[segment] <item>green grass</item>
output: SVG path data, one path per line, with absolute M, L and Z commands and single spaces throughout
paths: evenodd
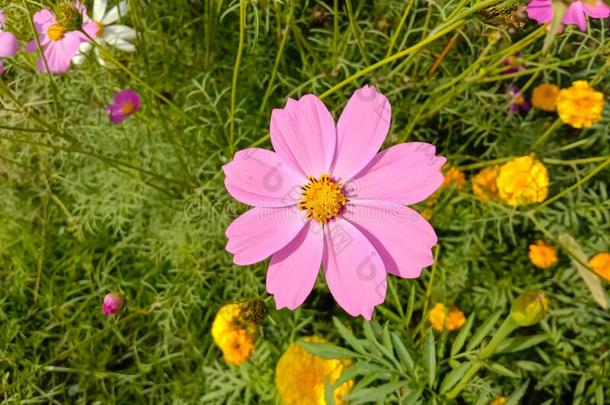
M 560 263 L 550 270 L 536 270 L 527 259 L 528 243 L 540 238 L 555 242 L 561 233 L 573 236 L 585 256 L 610 249 L 610 200 L 608 196 L 610 145 L 609 102 L 602 123 L 583 131 L 559 124 L 546 131 L 557 116 L 535 110 L 526 115 L 507 115 L 506 86 L 515 82 L 529 95 L 532 87 L 544 81 L 567 87 L 574 79 L 592 80 L 599 91 L 609 94 L 610 42 L 607 22 L 594 21 L 586 33 L 568 27 L 545 55 L 541 53 L 545 30 L 532 21 L 516 33 L 481 20 L 480 6 L 499 1 L 449 0 L 307 1 L 129 0 L 131 10 L 124 22 L 138 30 L 137 54 L 112 54 L 122 66 L 104 70 L 92 59 L 59 77 L 34 72 L 35 56 L 23 53 L 5 62 L 8 68 L 0 80 L 0 392 L 3 403 L 213 403 L 256 404 L 279 403 L 274 388 L 274 366 L 286 346 L 303 335 L 318 334 L 343 347 L 352 349 L 352 338 L 364 343 L 368 354 L 356 356 L 354 402 L 407 403 L 419 394 L 419 403 L 450 403 L 441 392 L 441 383 L 456 363 L 473 354 L 478 346 L 465 350 L 474 333 L 495 310 L 506 318 L 512 299 L 525 289 L 543 289 L 550 299 L 551 315 L 539 325 L 517 330 L 516 336 L 540 336 L 533 346 L 493 357 L 493 362 L 509 370 L 482 368 L 455 402 L 485 404 L 498 395 L 513 396 L 514 404 L 573 403 L 601 405 L 610 401 L 609 331 L 610 313 L 598 307 L 570 259 L 575 251 L 560 249 Z M 322 278 L 302 309 L 277 311 L 265 290 L 266 263 L 245 267 L 234 266 L 225 248 L 224 228 L 244 209 L 225 192 L 221 167 L 235 151 L 254 145 L 268 148 L 269 113 L 290 98 L 307 93 L 321 94 L 336 118 L 355 87 L 374 83 L 390 100 L 394 115 L 386 146 L 416 139 L 434 143 L 451 164 L 464 168 L 469 176 L 492 162 L 535 152 L 550 170 L 550 204 L 514 209 L 495 203 L 483 205 L 467 189 L 444 193 L 434 207 L 433 223 L 440 237 L 436 267 L 415 281 L 389 277 L 388 296 L 371 323 L 350 317 L 335 305 Z M 210 339 L 210 323 L 221 305 L 257 297 L 264 299 L 271 309 L 252 359 L 241 367 L 227 365 Z M 437 301 L 456 305 L 474 319 L 460 358 L 451 355 L 456 333 L 430 336 L 423 312 Z M 115 90 L 129 86 L 143 94 L 143 111 L 120 126 L 111 126 L 103 110 Z M 33 37 L 28 17 L 49 1 L 20 0 L 0 3 L 11 20 L 7 27 L 24 42 Z M 124 292 L 129 306 L 119 318 L 105 318 L 99 311 L 104 294 L 114 290 Z M 526 70 L 512 75 L 503 74 L 502 60 L 518 51 Z M 413 367 L 403 356 L 397 341 L 415 358 Z M 335 321 L 347 326 L 354 337 L 340 332 Z

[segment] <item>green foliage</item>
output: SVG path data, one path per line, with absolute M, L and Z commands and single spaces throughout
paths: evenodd
M 323 335 L 331 344 L 304 346 L 323 357 L 352 357 L 353 364 L 337 383 L 327 385 L 327 394 L 349 378 L 355 380 L 349 403 L 487 404 L 498 395 L 509 397 L 509 404 L 573 403 L 603 405 L 610 397 L 608 351 L 610 314 L 596 303 L 582 278 L 572 249 L 562 245 L 559 235 L 570 235 L 584 257 L 610 249 L 610 200 L 608 194 L 610 147 L 610 107 L 607 101 L 603 121 L 582 131 L 563 125 L 552 126 L 557 115 L 534 110 L 526 114 L 508 114 L 507 86 L 518 84 L 529 99 L 533 86 L 546 81 L 566 88 L 573 80 L 588 80 L 607 96 L 610 46 L 607 22 L 590 19 L 587 32 L 568 26 L 542 51 L 546 30 L 530 20 L 518 31 L 500 21 L 487 21 L 480 12 L 486 5 L 524 3 L 487 0 L 377 0 L 317 1 L 128 0 L 131 10 L 122 21 L 139 32 L 135 54 L 109 52 L 121 64 L 102 68 L 91 58 L 65 75 L 52 76 L 35 72 L 36 55 L 22 52 L 6 62 L 0 82 L 0 394 L 3 403 L 162 403 L 279 404 L 274 385 L 275 364 L 285 348 L 303 335 Z M 356 86 L 373 83 L 391 100 L 393 114 L 391 131 L 385 147 L 404 141 L 428 141 L 470 177 L 483 167 L 533 152 L 546 164 L 552 181 L 548 206 L 511 208 L 496 202 L 480 203 L 467 188 L 444 190 L 430 207 L 440 243 L 435 266 L 415 281 L 388 276 L 388 295 L 371 322 L 351 318 L 335 305 L 322 278 L 301 309 L 276 311 L 265 289 L 266 263 L 238 268 L 224 249 L 226 226 L 245 209 L 224 191 L 222 168 L 236 150 L 255 145 L 267 148 L 270 110 L 284 106 L 286 99 L 308 93 L 321 94 L 336 118 Z M 270 311 L 252 358 L 242 366 L 228 366 L 211 340 L 210 325 L 221 305 L 257 297 L 267 301 Z M 551 315 L 538 325 L 518 330 L 498 346 L 454 401 L 445 394 L 457 386 L 493 336 L 517 295 L 532 288 L 547 292 Z M 9 19 L 5 29 L 15 32 L 23 44 L 32 38 L 31 16 L 42 6 L 53 7 L 55 1 L 0 1 Z M 131 86 L 143 95 L 143 110 L 121 125 L 111 126 L 103 112 L 115 90 Z M 428 329 L 427 312 L 437 302 L 459 306 L 469 319 L 460 332 L 435 333 Z M 542 238 L 559 247 L 559 263 L 547 271 L 534 268 L 527 258 L 528 244 Z M 100 308 L 104 294 L 119 290 L 128 298 L 125 313 L 117 318 L 103 318 Z M 517 52 L 524 70 L 506 74 L 503 60 Z M 607 295 L 608 282 L 599 281 L 598 293 Z M 241 24 L 243 36 L 241 59 L 238 55 Z

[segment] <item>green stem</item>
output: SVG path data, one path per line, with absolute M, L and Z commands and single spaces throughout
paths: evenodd
M 484 361 L 493 355 L 497 349 L 498 346 L 519 326 L 512 318 L 509 314 L 499 328 L 496 333 L 485 347 L 480 350 L 478 360 L 472 364 L 458 383 L 447 395 L 447 399 L 454 399 L 466 386 L 472 377 L 474 377 L 480 368 L 484 366 Z
M 234 65 L 232 82 L 231 93 L 230 118 L 230 122 L 229 145 L 230 155 L 233 155 L 235 148 L 235 121 L 236 103 L 238 80 L 239 71 L 245 42 L 246 9 L 246 0 L 240 0 L 239 29 L 239 39 L 236 60 Z
M 555 130 L 562 126 L 563 124 L 562 120 L 558 117 L 548 129 L 539 137 L 536 140 L 532 145 L 531 150 L 533 151 L 544 145 Z
M 288 15 L 285 29 L 284 29 L 272 71 L 267 88 L 264 95 L 263 100 L 259 109 L 258 116 L 259 120 L 263 114 L 265 110 L 268 100 L 272 92 L 279 65 L 283 57 L 284 53 L 284 49 L 290 32 L 290 27 L 293 13 L 293 9 L 291 5 Z
M 547 200 L 533 208 L 534 211 L 537 211 L 551 204 L 566 195 L 570 193 L 574 190 L 580 187 L 604 169 L 605 167 L 610 165 L 610 156 L 602 163 L 592 170 L 584 177 L 579 181 L 573 185 L 563 190 L 559 193 L 555 195 L 551 198 Z
M 386 57 L 390 56 L 395 44 L 398 37 L 406 21 L 406 19 L 411 9 L 413 4 L 413 0 L 409 0 L 409 2 L 405 8 L 400 21 L 396 29 L 393 33 L 390 40 L 390 44 L 386 53 Z

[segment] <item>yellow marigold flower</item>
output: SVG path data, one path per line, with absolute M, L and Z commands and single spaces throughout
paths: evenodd
M 549 178 L 547 168 L 532 155 L 514 158 L 500 167 L 497 183 L 500 198 L 510 205 L 515 206 L 544 201 L 548 195 Z
M 256 331 L 256 325 L 251 325 L 245 326 L 240 322 L 240 318 L 244 304 L 238 303 L 234 303 L 223 306 L 218 312 L 213 322 L 211 332 L 214 342 L 221 350 L 226 361 L 232 364 L 242 364 L 250 358 L 254 349 L 254 335 Z
M 503 405 L 507 403 L 508 399 L 509 398 L 501 396 L 496 398 L 492 401 L 491 401 L 489 405 Z
M 325 382 L 327 378 L 331 385 L 339 378 L 345 369 L 351 365 L 351 360 L 326 359 L 315 356 L 306 351 L 298 342 L 294 342 L 287 349 L 277 363 L 275 379 L 277 391 L 284 405 L 326 405 L 325 394 Z M 341 405 L 346 403 L 342 398 L 350 391 L 354 381 L 350 380 L 335 389 L 333 394 L 336 405 Z M 313 336 L 302 339 L 306 342 L 325 343 L 324 339 Z
M 529 244 L 529 257 L 531 261 L 536 267 L 544 269 L 544 268 L 548 268 L 557 263 L 557 257 L 555 248 L 543 241 L 539 240 L 534 244 Z
M 444 180 L 440 188 L 441 189 L 446 189 L 454 185 L 457 191 L 462 190 L 465 185 L 466 181 L 465 175 L 462 171 L 455 167 L 449 167 L 444 174 Z
M 496 182 L 499 171 L 499 166 L 491 166 L 485 168 L 475 175 L 472 180 L 473 193 L 477 198 L 483 202 L 486 202 L 493 199 L 497 196 L 498 191 Z
M 610 253 L 598 253 L 590 259 L 588 264 L 595 272 L 606 280 L 610 281 Z
M 560 90 L 556 85 L 552 84 L 543 83 L 534 88 L 531 99 L 533 107 L 541 110 L 548 111 L 555 111 L 557 104 L 557 100 Z
M 437 303 L 432 309 L 429 314 L 429 321 L 434 329 L 441 332 L 446 328 L 450 331 L 454 331 L 459 329 L 465 324 L 465 317 L 463 312 L 459 308 L 453 307 L 447 312 L 445 305 L 441 303 Z
M 557 110 L 561 119 L 573 127 L 578 128 L 587 128 L 600 121 L 602 116 L 604 104 L 604 97 L 603 93 L 596 91 L 585 81 L 575 81 L 570 88 L 560 90 L 557 100 Z

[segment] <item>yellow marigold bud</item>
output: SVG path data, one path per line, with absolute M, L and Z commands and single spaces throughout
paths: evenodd
M 550 267 L 556 263 L 557 263 L 557 257 L 555 248 L 543 241 L 539 240 L 534 244 L 529 244 L 529 257 L 532 263 L 537 267 L 542 269 Z
M 590 259 L 588 265 L 600 276 L 609 281 L 610 281 L 610 253 L 598 253 Z
M 499 171 L 499 166 L 491 166 L 483 169 L 472 178 L 473 193 L 477 198 L 483 202 L 486 202 L 493 199 L 497 196 L 498 192 L 496 181 Z
M 240 319 L 244 305 L 240 303 L 234 303 L 223 306 L 218 312 L 213 322 L 211 332 L 214 342 L 221 350 L 226 361 L 233 364 L 242 364 L 250 358 L 254 349 L 254 336 L 256 329 L 256 325 L 245 325 Z
M 557 104 L 557 100 L 560 90 L 556 85 L 544 83 L 545 84 L 541 84 L 534 88 L 531 99 L 533 107 L 541 110 L 548 111 L 555 111 Z
M 455 186 L 456 190 L 459 191 L 465 186 L 466 180 L 465 175 L 462 171 L 455 167 L 449 167 L 444 174 L 444 179 L 443 183 L 440 188 L 442 189 L 446 189 L 452 186 Z
M 278 393 L 284 405 L 326 405 L 325 394 L 325 382 L 332 384 L 340 377 L 345 369 L 351 365 L 351 360 L 324 359 L 307 352 L 298 342 L 294 342 L 287 349 L 277 362 L 275 380 Z M 335 389 L 333 395 L 336 405 L 344 405 L 343 397 L 351 390 L 354 381 L 350 380 Z M 302 339 L 306 342 L 317 343 L 325 343 L 324 339 L 313 336 Z
M 561 120 L 576 128 L 587 128 L 600 121 L 603 113 L 604 101 L 604 97 L 603 93 L 596 91 L 585 81 L 575 81 L 570 88 L 560 90 L 557 100 L 557 109 Z
M 447 312 L 445 305 L 441 303 L 437 303 L 432 309 L 429 314 L 429 321 L 435 331 L 442 332 L 445 328 L 451 331 L 459 330 L 465 323 L 465 317 L 463 312 L 459 308 L 453 307 Z
M 508 399 L 509 398 L 501 396 L 496 398 L 492 401 L 491 401 L 489 405 L 503 405 L 507 403 Z
M 549 178 L 547 169 L 543 164 L 531 155 L 513 159 L 505 164 L 501 166 L 497 180 L 497 185 L 500 198 L 510 205 L 515 206 L 544 201 L 548 195 Z
M 545 317 L 548 312 L 548 302 L 544 293 L 539 291 L 532 291 L 522 294 L 513 301 L 510 314 L 513 320 L 519 325 L 524 327 L 533 325 L 541 321 Z

